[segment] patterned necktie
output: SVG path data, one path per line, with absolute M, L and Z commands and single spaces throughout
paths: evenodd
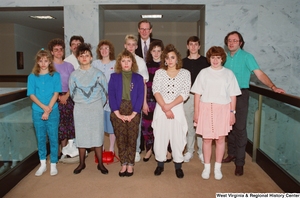
M 146 41 L 144 41 L 144 59 L 146 62 L 146 57 L 148 49 L 147 48 Z

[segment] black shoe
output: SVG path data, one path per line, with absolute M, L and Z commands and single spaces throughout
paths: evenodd
M 123 172 L 119 172 L 119 176 L 121 177 L 125 177 L 127 175 L 127 171 L 126 170 Z
M 173 159 L 173 157 L 170 158 L 172 159 L 168 159 L 164 162 L 168 163 L 172 161 Z
M 237 157 L 228 155 L 225 159 L 222 160 L 222 163 L 230 163 L 230 162 L 235 160 L 235 158 Z
M 238 176 L 242 176 L 244 172 L 243 170 L 243 166 L 237 166 L 236 164 L 235 175 Z
M 126 175 L 127 177 L 131 177 L 134 173 L 135 172 L 131 172 L 131 173 L 126 171 Z
M 157 167 L 155 171 L 154 170 L 154 175 L 158 176 L 162 174 L 161 173 L 164 171 L 164 167 Z
M 184 174 L 181 168 L 179 169 L 177 169 L 175 170 L 177 178 L 183 178 L 184 176 Z
M 84 164 L 81 168 L 80 165 L 72 172 L 75 174 L 79 174 L 84 168 L 85 170 L 86 165 Z
M 101 173 L 104 174 L 108 174 L 108 170 L 103 166 L 101 169 L 98 163 L 97 169 L 100 170 Z
M 145 158 L 144 156 L 143 160 L 144 162 L 148 162 L 152 155 L 152 153 L 149 158 Z

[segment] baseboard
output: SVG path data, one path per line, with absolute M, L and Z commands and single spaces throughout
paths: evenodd
M 272 179 L 284 192 L 295 193 L 299 193 L 300 191 L 300 183 L 291 176 L 291 175 L 278 165 L 262 151 L 259 148 L 257 151 L 257 157 L 256 162 Z
M 19 163 L 10 171 L 4 174 L 2 178 L 0 180 L 0 187 L 1 185 L 0 192 L 0 197 L 2 197 L 7 193 L 20 181 L 30 172 L 39 164 L 39 161 L 38 152 L 36 151 L 30 155 Z

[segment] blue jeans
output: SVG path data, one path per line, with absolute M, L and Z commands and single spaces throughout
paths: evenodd
M 47 152 L 46 144 L 47 140 L 47 134 L 50 144 L 50 159 L 51 163 L 57 163 L 58 159 L 58 134 L 59 116 L 59 112 L 58 108 L 54 108 L 56 109 L 53 109 L 49 116 L 48 120 L 43 120 L 41 119 L 43 114 L 43 112 L 39 112 L 34 110 L 32 112 L 32 117 L 35 130 L 37 139 L 38 147 L 38 152 L 40 160 L 46 160 Z

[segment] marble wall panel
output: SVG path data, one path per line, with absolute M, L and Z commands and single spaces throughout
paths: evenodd
M 28 98 L 20 100 L 6 104 L 0 106 L 0 161 L 10 161 L 14 160 L 17 161 L 21 161 L 37 149 L 37 142 L 33 125 L 32 120 L 31 112 L 31 107 L 32 101 Z
M 70 53 L 69 48 L 69 42 L 70 38 L 74 35 L 80 35 L 84 38 L 86 43 L 90 43 L 95 50 L 99 40 L 99 9 L 98 5 L 67 5 L 65 6 L 64 7 L 64 20 L 65 34 L 64 36 L 66 44 L 66 55 L 67 57 Z M 93 55 L 96 56 L 96 54 Z

